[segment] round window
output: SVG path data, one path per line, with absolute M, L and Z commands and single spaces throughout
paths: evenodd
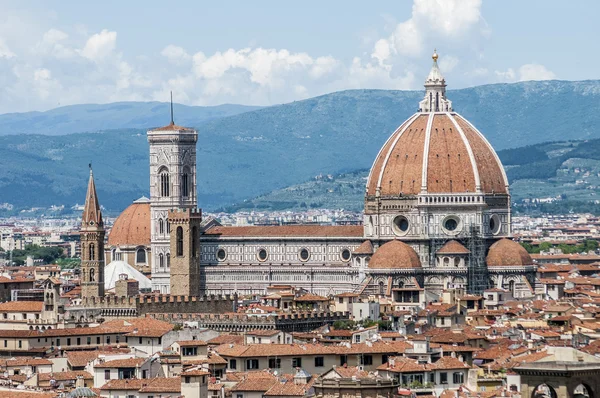
M 501 222 L 499 217 L 497 214 L 493 214 L 490 218 L 489 223 L 489 228 L 491 232 L 491 233 L 495 235 L 499 233 L 501 229 Z
M 268 257 L 268 253 L 267 253 L 266 249 L 260 249 L 257 254 L 258 260 L 262 262 L 262 261 L 266 261 Z
M 458 222 L 454 219 L 449 219 L 445 221 L 444 226 L 448 231 L 455 231 L 458 226 Z
M 305 248 L 301 249 L 301 250 L 299 254 L 301 262 L 302 261 L 306 261 L 308 260 L 310 255 L 308 249 Z
M 446 234 L 454 235 L 460 232 L 461 227 L 461 223 L 459 218 L 455 216 L 449 216 L 444 219 L 442 223 L 442 228 Z
M 399 215 L 400 216 L 396 216 L 393 220 L 393 228 L 394 232 L 398 235 L 402 235 L 406 234 L 409 228 L 409 222 L 407 218 L 405 216 Z
M 217 258 L 220 262 L 221 261 L 225 260 L 226 256 L 226 253 L 224 249 L 219 249 L 217 252 Z
M 351 256 L 351 253 L 349 249 L 343 249 L 341 253 L 341 256 L 342 260 L 346 262 L 350 260 Z

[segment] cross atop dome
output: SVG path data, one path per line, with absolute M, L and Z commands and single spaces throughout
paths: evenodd
M 445 80 L 440 70 L 437 62 L 439 57 L 435 49 L 432 56 L 433 64 L 428 76 L 424 84 L 426 91 L 424 99 L 419 104 L 419 112 L 452 112 L 452 102 L 446 98 L 446 85 Z

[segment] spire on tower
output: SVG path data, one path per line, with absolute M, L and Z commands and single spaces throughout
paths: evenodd
M 425 97 L 419 104 L 419 111 L 424 112 L 452 112 L 452 102 L 446 98 L 446 85 L 445 80 L 440 70 L 437 62 L 439 57 L 435 48 L 432 57 L 433 63 L 424 85 L 426 90 Z
M 170 93 L 170 104 L 171 118 L 170 125 L 174 125 L 174 121 L 173 106 L 173 99 L 172 90 Z
M 97 228 L 103 226 L 103 222 L 95 185 L 92 168 L 91 162 L 89 165 L 90 173 L 84 209 L 82 217 L 82 229 L 90 227 Z

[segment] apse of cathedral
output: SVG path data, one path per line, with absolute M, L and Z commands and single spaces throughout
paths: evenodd
M 117 218 L 110 233 L 104 256 L 109 261 L 106 274 L 127 273 L 140 282 L 140 286 L 164 294 L 263 294 L 269 285 L 292 285 L 322 295 L 349 292 L 387 296 L 393 293 L 439 295 L 444 289 L 453 288 L 476 294 L 493 287 L 509 289 L 516 298 L 531 295 L 535 272 L 532 258 L 519 244 L 511 240 L 511 218 L 509 186 L 504 169 L 495 151 L 480 131 L 464 117 L 454 111 L 452 102 L 446 97 L 446 82 L 438 66 L 438 54 L 433 52 L 433 64 L 425 82 L 425 95 L 416 112 L 393 132 L 374 159 L 366 186 L 363 226 L 290 225 L 286 226 L 223 226 L 213 219 L 203 219 L 197 207 L 196 145 L 198 136 L 195 130 L 173 123 L 147 132 L 150 149 L 150 197 L 137 199 Z M 104 288 L 114 289 L 114 277 L 106 277 Z M 100 264 L 85 258 L 85 264 Z

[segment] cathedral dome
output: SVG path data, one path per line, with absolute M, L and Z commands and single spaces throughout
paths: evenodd
M 115 221 L 109 235 L 108 242 L 108 246 L 149 246 L 151 241 L 150 212 L 150 202 L 145 197 L 137 200 L 124 210 Z
M 509 239 L 500 239 L 490 247 L 486 260 L 487 266 L 516 266 L 533 265 L 533 259 L 525 249 L 518 243 Z
M 413 248 L 405 243 L 398 240 L 392 240 L 378 248 L 369 261 L 368 267 L 372 269 L 400 269 L 421 268 L 421 263 L 418 255 Z
M 452 103 L 446 98 L 445 81 L 437 65 L 438 55 L 434 53 L 432 69 L 425 83 L 426 93 L 424 100 L 419 104 L 419 111 L 402 124 L 390 137 L 381 149 L 372 166 L 367 185 L 367 197 L 395 197 L 422 194 L 452 194 L 459 193 L 508 194 L 508 182 L 502 165 L 495 151 L 483 135 L 467 120 L 452 110 Z

